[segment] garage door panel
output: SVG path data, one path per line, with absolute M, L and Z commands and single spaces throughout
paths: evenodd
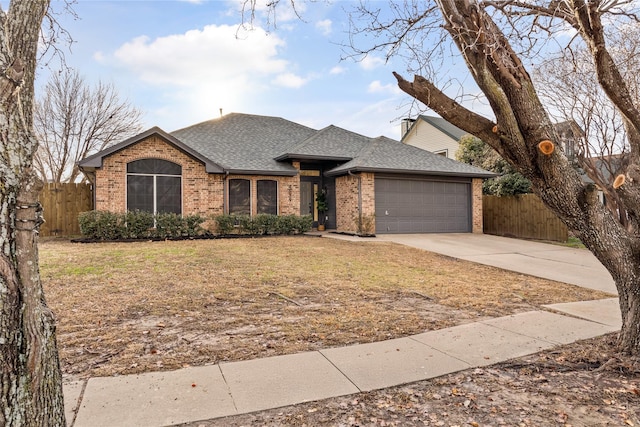
M 462 182 L 410 179 L 376 178 L 375 184 L 376 200 L 376 233 L 427 233 L 450 232 L 471 232 L 471 186 L 469 182 Z

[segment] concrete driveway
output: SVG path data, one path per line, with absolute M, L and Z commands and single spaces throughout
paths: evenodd
M 617 296 L 617 292 L 612 277 L 592 253 L 585 249 L 576 249 L 552 244 L 481 234 L 459 233 L 461 234 L 378 234 L 376 240 L 388 241 L 474 262 L 493 266 L 530 275 L 611 293 Z

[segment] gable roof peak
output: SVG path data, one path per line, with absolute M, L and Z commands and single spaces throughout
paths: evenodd
M 103 159 L 117 152 L 146 139 L 152 136 L 156 136 L 173 146 L 205 164 L 206 171 L 212 173 L 220 173 L 224 171 L 222 167 L 204 156 L 200 153 L 184 143 L 174 136 L 166 132 L 157 126 L 154 126 L 146 131 L 106 148 L 105 149 L 78 162 L 79 169 L 88 170 L 92 170 L 102 167 Z

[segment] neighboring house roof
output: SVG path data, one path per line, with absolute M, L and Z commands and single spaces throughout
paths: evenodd
M 444 119 L 439 117 L 432 116 L 420 115 L 413 123 L 410 127 L 416 126 L 416 122 L 419 120 L 425 121 L 442 132 L 456 141 L 457 142 L 463 136 L 469 133 L 453 125 Z M 401 135 L 403 140 L 406 135 L 410 132 L 406 132 L 405 135 Z
M 339 175 L 357 171 L 405 173 L 475 177 L 490 177 L 494 174 L 385 137 L 371 138 L 331 125 L 321 130 L 316 130 L 281 118 L 234 113 L 218 118 L 181 129 L 169 134 L 156 127 L 80 161 L 79 166 L 84 169 L 101 168 L 103 158 L 152 135 L 156 135 L 203 162 L 210 173 L 258 174 L 267 175 L 295 175 L 299 172 L 291 165 L 290 160 L 326 160 L 345 163 L 327 172 L 331 175 Z

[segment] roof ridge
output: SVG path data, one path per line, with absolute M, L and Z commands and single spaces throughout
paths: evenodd
M 369 138 L 368 143 L 363 146 L 357 156 L 354 157 L 354 165 L 364 164 L 365 161 L 369 159 L 380 142 L 379 138 Z
M 448 125 L 456 129 L 461 131 L 462 133 L 467 134 L 468 132 L 454 125 L 445 119 L 437 116 L 419 115 L 419 119 L 420 118 L 433 126 L 437 129 L 453 139 L 457 141 L 461 138 L 458 138 L 447 129 L 443 125 L 440 121 L 444 122 L 444 124 Z

